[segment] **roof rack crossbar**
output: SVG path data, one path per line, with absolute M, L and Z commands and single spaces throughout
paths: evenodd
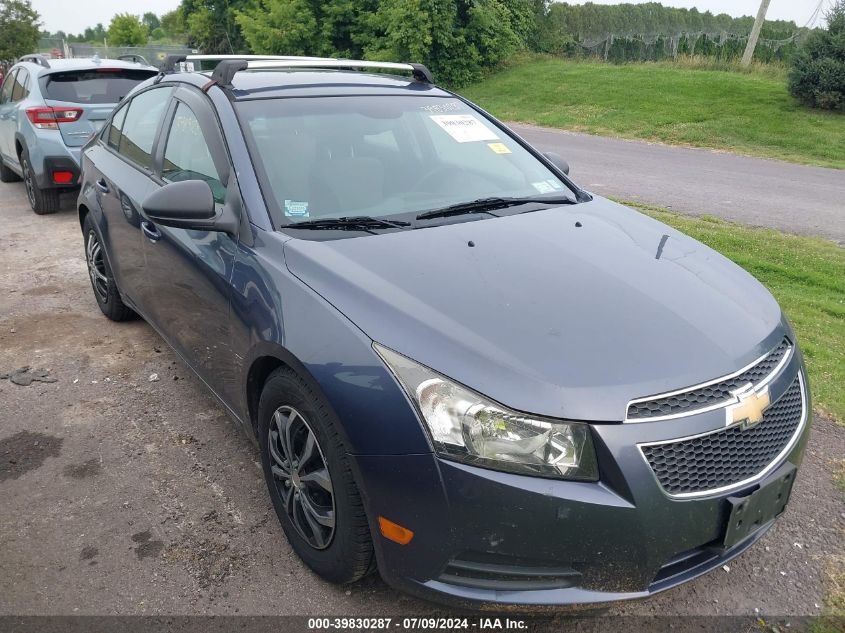
M 215 84 L 225 88 L 231 88 L 234 77 L 237 72 L 250 69 L 327 69 L 331 68 L 344 69 L 368 69 L 393 70 L 410 72 L 415 81 L 430 84 L 434 83 L 433 75 L 425 65 L 414 63 L 402 63 L 300 56 L 248 55 L 218 55 L 191 54 L 187 55 L 169 55 L 162 68 L 162 73 L 175 72 L 183 62 L 217 61 L 218 63 L 212 73 L 208 88 Z
M 51 68 L 50 64 L 46 56 L 42 54 L 30 54 L 22 56 L 18 60 L 18 62 L 29 62 L 38 64 L 45 68 Z
M 432 74 L 425 65 L 418 64 L 341 59 L 323 58 L 301 58 L 297 57 L 285 58 L 258 58 L 252 59 L 241 57 L 234 57 L 222 60 L 215 71 L 220 68 L 222 80 L 228 78 L 228 82 L 224 83 L 218 79 L 217 83 L 222 86 L 231 85 L 231 80 L 234 75 L 223 75 L 223 68 L 226 68 L 226 73 L 231 72 L 233 62 L 239 61 L 246 66 L 235 71 L 250 69 L 294 69 L 298 68 L 309 69 L 337 68 L 354 69 L 372 69 L 406 71 L 411 71 L 414 80 L 430 84 L 434 83 Z M 196 56 L 188 56 L 189 60 Z
M 328 60 L 335 58 L 301 56 L 258 55 L 217 54 L 188 54 L 186 57 L 187 61 L 213 61 L 236 60 L 245 60 L 249 61 L 256 60 Z

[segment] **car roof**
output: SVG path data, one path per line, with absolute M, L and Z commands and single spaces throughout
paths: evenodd
M 236 73 L 229 91 L 233 99 L 239 101 L 273 98 L 309 96 L 376 95 L 434 96 L 453 96 L 448 92 L 431 84 L 417 81 L 408 76 L 340 70 L 288 69 L 284 70 L 249 70 Z M 194 85 L 206 84 L 210 77 L 210 72 L 197 73 L 176 73 L 167 75 L 167 80 L 174 81 L 184 80 Z

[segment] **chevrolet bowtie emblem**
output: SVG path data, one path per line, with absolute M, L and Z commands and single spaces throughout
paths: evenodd
M 735 394 L 737 398 L 738 402 L 727 407 L 726 410 L 726 426 L 732 426 L 740 422 L 742 430 L 754 426 L 763 420 L 764 411 L 770 406 L 770 398 L 767 386 L 766 388 L 759 392 L 747 391 Z

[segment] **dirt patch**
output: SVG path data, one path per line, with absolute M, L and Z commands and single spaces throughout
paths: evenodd
M 165 554 L 165 559 L 174 562 L 181 562 L 202 588 L 206 588 L 223 583 L 234 571 L 239 562 L 240 557 L 231 550 L 229 543 L 218 539 L 205 539 L 198 541 L 188 538 L 181 543 L 170 546 Z
M 24 290 L 22 294 L 29 296 L 43 296 L 61 293 L 63 289 L 57 285 L 48 284 L 46 285 L 40 285 Z
M 85 546 L 81 551 L 79 556 L 80 560 L 88 560 L 92 559 L 98 555 L 99 551 L 96 547 L 90 546 Z
M 131 538 L 137 545 L 134 550 L 138 559 L 141 560 L 145 558 L 157 557 L 164 548 L 164 543 L 160 540 L 153 540 L 150 531 L 145 531 L 133 534 Z
M 42 466 L 48 457 L 59 457 L 64 439 L 38 432 L 22 431 L 8 437 L 0 439 L 0 482 L 17 479 L 26 473 L 37 469 Z
M 64 468 L 63 473 L 65 476 L 77 479 L 82 479 L 94 476 L 100 473 L 100 463 L 98 459 L 94 458 L 81 463 L 69 465 Z

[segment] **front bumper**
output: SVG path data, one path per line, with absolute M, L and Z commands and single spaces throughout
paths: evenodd
M 357 456 L 353 458 L 371 521 L 380 572 L 388 583 L 415 595 L 457 606 L 516 605 L 527 608 L 595 603 L 644 598 L 687 581 L 724 564 L 747 549 L 773 525 L 769 520 L 728 550 L 722 546 L 730 512 L 728 497 L 745 497 L 777 477 L 782 468 L 767 469 L 767 476 L 718 495 L 679 499 L 664 492 L 637 445 L 690 436 L 725 426 L 724 409 L 678 419 L 644 423 L 593 425 L 593 431 L 601 472 L 601 482 L 591 483 L 552 480 L 493 471 L 441 459 L 432 454 L 397 456 Z M 402 546 L 380 537 L 376 521 L 380 515 L 414 531 L 413 541 Z M 810 427 L 810 400 L 805 393 L 805 421 L 796 442 L 779 463 L 799 466 Z M 784 393 L 802 368 L 797 354 L 770 387 L 776 393 Z

